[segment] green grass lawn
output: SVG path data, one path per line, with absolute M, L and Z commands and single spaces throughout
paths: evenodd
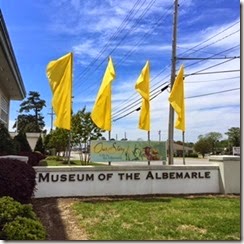
M 92 201 L 86 200 L 74 204 L 73 207 L 79 219 L 81 227 L 84 228 L 90 240 L 240 240 L 240 197 L 226 197 L 202 196 L 200 197 L 160 197 L 125 199 L 119 200 L 113 199 L 101 201 L 101 200 Z
M 80 165 L 84 166 L 86 165 L 93 166 L 105 166 L 107 165 L 96 163 L 90 162 L 88 163 L 82 162 L 78 160 L 71 160 L 70 163 L 71 166 L 82 166 Z M 67 166 L 68 164 L 68 162 L 66 161 L 49 160 L 48 160 L 46 160 L 46 161 L 49 167 L 50 166 Z
M 67 160 L 65 161 L 62 157 L 50 156 L 40 162 L 40 166 L 65 166 L 69 165 Z M 89 163 L 78 160 L 70 160 L 70 166 L 83 166 L 87 165 L 92 166 L 108 166 L 106 165 L 97 163 L 89 162 Z

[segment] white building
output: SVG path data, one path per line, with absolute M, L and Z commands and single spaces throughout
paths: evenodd
M 21 76 L 15 56 L 7 30 L 1 10 L 0 11 L 0 122 L 4 123 L 4 124 L 8 129 L 9 120 L 10 100 L 22 100 L 25 98 L 26 94 L 25 88 Z

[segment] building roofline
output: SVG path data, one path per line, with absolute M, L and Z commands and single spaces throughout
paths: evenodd
M 26 92 L 25 88 L 21 75 L 16 59 L 13 49 L 8 32 L 6 26 L 1 10 L 0 8 L 0 27 L 2 31 L 4 42 L 3 44 L 2 42 L 2 46 L 6 56 L 6 60 L 8 61 L 9 65 L 11 68 L 14 76 L 16 80 L 19 87 L 20 92 L 23 98 L 26 96 Z

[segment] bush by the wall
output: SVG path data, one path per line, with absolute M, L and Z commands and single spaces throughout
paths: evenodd
M 48 166 L 48 164 L 46 160 L 41 160 L 38 165 L 39 166 Z
M 37 217 L 33 210 L 32 205 L 21 204 L 21 203 L 16 201 L 10 197 L 1 197 L 0 200 L 0 239 L 7 240 L 44 240 L 46 236 L 46 233 L 43 226 Z
M 15 142 L 11 137 L 9 133 L 7 128 L 0 122 L 0 155 L 7 155 L 9 154 L 14 155 L 18 153 L 18 146 Z
M 36 219 L 36 216 L 32 209 L 31 205 L 29 204 L 21 204 L 20 202 L 16 201 L 11 197 L 7 196 L 0 198 L 0 230 L 2 229 L 5 224 L 12 221 L 18 216 L 34 219 Z
M 22 161 L 5 158 L 1 158 L 0 161 L 0 197 L 5 196 L 10 196 L 12 197 L 16 200 L 22 203 L 28 203 L 30 202 L 31 198 L 34 194 L 36 183 L 35 176 L 36 178 L 36 173 L 32 166 L 29 165 Z
M 28 164 L 32 166 L 36 166 L 40 164 L 38 163 L 43 159 L 45 159 L 45 155 L 41 154 L 43 153 L 37 152 L 20 152 L 19 155 L 22 156 L 27 156 L 28 158 Z
M 19 134 L 14 137 L 14 140 L 19 144 L 20 148 L 20 152 L 32 152 L 31 148 L 29 144 L 25 133 L 23 132 L 19 132 Z
M 38 151 L 44 154 L 45 152 L 45 150 L 42 137 L 40 136 L 42 135 L 40 135 L 37 141 L 35 146 L 34 151 Z
M 15 220 L 6 224 L 5 225 L 3 229 L 3 235 L 6 236 L 7 240 L 45 240 L 46 237 L 46 233 L 44 228 L 40 221 L 18 216 Z

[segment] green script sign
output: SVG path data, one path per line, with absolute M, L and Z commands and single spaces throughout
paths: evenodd
M 162 161 L 166 160 L 166 142 L 161 142 L 149 141 L 151 142 L 143 141 L 91 141 L 90 154 L 91 152 L 91 160 L 94 162 L 105 162 L 112 161 L 110 162 L 129 161 Z

